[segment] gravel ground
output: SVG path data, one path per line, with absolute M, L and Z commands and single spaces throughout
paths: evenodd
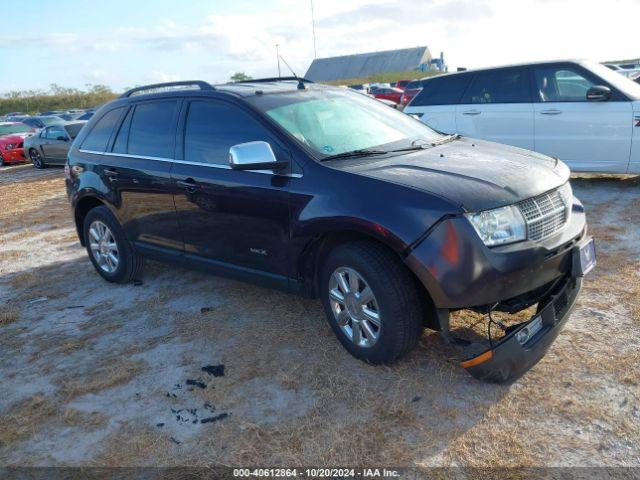
M 153 262 L 147 264 L 141 285 L 111 286 L 95 273 L 75 235 L 60 169 L 36 170 L 29 166 L 0 168 L 0 372 L 0 465 L 144 466 L 151 465 L 284 465 L 469 466 L 638 466 L 640 462 L 640 362 L 638 345 L 640 338 L 640 178 L 575 178 L 574 191 L 587 208 L 591 231 L 598 241 L 599 265 L 587 281 L 574 314 L 547 356 L 520 380 L 506 387 L 479 383 L 459 368 L 452 352 L 435 333 L 426 331 L 417 350 L 392 367 L 373 367 L 356 360 L 340 347 L 325 321 L 318 302 Z

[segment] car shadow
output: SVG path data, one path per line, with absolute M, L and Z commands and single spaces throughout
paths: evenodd
M 249 434 L 242 425 L 248 422 L 267 432 L 287 432 L 294 436 L 307 429 L 306 443 L 310 447 L 327 435 L 336 435 L 353 448 L 368 448 L 368 438 L 383 430 L 385 439 L 380 448 L 394 437 L 415 454 L 431 458 L 453 445 L 458 437 L 484 420 L 487 410 L 502 399 L 512 387 L 486 384 L 476 381 L 458 366 L 459 354 L 436 333 L 426 330 L 418 345 L 407 357 L 390 366 L 374 366 L 355 359 L 342 347 L 327 324 L 320 302 L 170 265 L 148 261 L 138 284 L 118 285 L 107 283 L 95 272 L 78 241 L 57 248 L 59 256 L 73 256 L 66 261 L 24 261 L 27 267 L 0 277 L 0 300 L 21 312 L 20 320 L 3 332 L 21 337 L 14 346 L 4 339 L 0 355 L 0 379 L 23 378 L 49 385 L 63 385 L 70 380 L 88 382 L 106 370 L 119 368 L 123 359 L 136 357 L 146 367 L 128 382 L 139 403 L 131 403 L 123 421 L 143 429 L 150 426 L 142 408 L 165 408 L 167 387 L 186 379 L 174 377 L 176 365 L 201 377 L 200 367 L 205 363 L 223 362 L 227 369 L 227 383 L 215 386 L 212 399 L 234 414 L 226 422 L 228 449 L 239 448 Z M 57 412 L 42 422 L 51 439 L 62 433 Z M 65 353 L 64 347 L 74 340 L 87 345 L 71 353 Z M 182 348 L 168 349 L 160 361 L 155 357 L 157 350 L 178 344 Z M 95 409 L 100 410 L 99 395 L 114 395 L 107 390 L 94 393 Z M 196 446 L 200 433 L 194 430 L 191 442 Z M 60 387 L 47 393 L 55 397 L 62 395 Z M 64 369 L 51 370 L 50 365 L 64 365 Z M 180 455 L 170 449 L 162 455 Z

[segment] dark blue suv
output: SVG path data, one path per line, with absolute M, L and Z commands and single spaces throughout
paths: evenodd
M 542 357 L 566 320 L 579 292 L 582 277 L 596 264 L 593 242 L 587 235 L 584 208 L 572 194 L 568 169 L 561 161 L 516 148 L 454 136 L 440 135 L 415 119 L 359 93 L 344 89 L 317 85 L 300 78 L 278 78 L 213 86 L 200 80 L 137 87 L 99 109 L 72 144 L 66 169 L 66 182 L 79 237 L 98 273 L 110 282 L 127 282 L 138 276 L 145 257 L 179 263 L 321 299 L 331 327 L 345 348 L 357 357 L 373 363 L 389 363 L 405 355 L 416 344 L 424 327 L 436 329 L 452 344 L 460 347 L 462 366 L 479 379 L 502 382 L 518 377 Z M 494 311 L 517 312 L 536 304 L 536 313 L 530 320 L 506 327 L 485 339 L 464 340 L 453 335 L 449 327 L 449 312 L 467 308 L 486 314 L 488 323 Z

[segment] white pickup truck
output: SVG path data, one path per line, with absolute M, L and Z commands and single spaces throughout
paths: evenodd
M 423 89 L 406 108 L 405 112 L 418 117 L 429 126 L 444 133 L 454 133 L 516 146 L 559 158 L 570 166 L 572 170 L 581 172 L 640 173 L 640 85 L 598 63 L 582 61 L 558 61 L 518 65 L 448 74 L 423 80 Z

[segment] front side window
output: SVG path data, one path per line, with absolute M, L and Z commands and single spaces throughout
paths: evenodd
M 393 144 L 398 147 L 410 146 L 416 140 L 432 140 L 440 136 L 424 124 L 371 98 L 358 93 L 339 90 L 316 90 L 259 97 L 254 97 L 254 103 L 293 137 L 317 154 L 328 156 L 364 149 L 383 148 L 384 145 Z
M 134 155 L 147 156 L 163 158 L 173 158 L 173 150 L 175 131 L 176 112 L 178 103 L 176 100 L 166 100 L 162 101 L 152 102 L 138 104 L 135 108 L 131 121 L 128 143 L 127 153 Z
M 94 125 L 92 129 L 84 140 L 81 147 L 82 149 L 95 151 L 98 152 L 103 152 L 105 151 L 113 130 L 123 110 L 123 106 L 110 111 L 103 115 Z
M 463 100 L 462 103 L 469 104 L 512 103 L 527 103 L 531 102 L 527 69 L 509 69 L 507 70 L 496 70 L 481 72 L 477 74 Z
M 236 106 L 223 103 L 208 101 L 194 101 L 190 103 L 186 123 L 184 141 L 184 157 L 186 161 L 208 164 L 221 165 L 229 165 L 229 148 L 237 144 L 254 141 L 266 141 L 274 148 L 274 152 L 278 155 L 278 148 L 272 136 L 265 127 L 247 113 Z
M 540 101 L 545 102 L 578 102 L 587 101 L 586 97 L 587 91 L 596 84 L 589 78 L 576 69 L 568 67 L 550 67 L 546 68 L 536 68 L 535 75 L 536 87 Z
M 56 127 L 51 127 L 47 128 L 47 138 L 55 140 L 59 139 L 59 137 L 63 137 L 66 138 L 66 134 L 65 130 L 61 127 L 54 126 Z

